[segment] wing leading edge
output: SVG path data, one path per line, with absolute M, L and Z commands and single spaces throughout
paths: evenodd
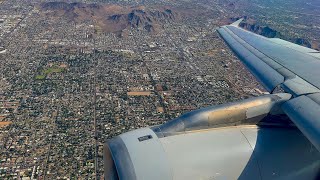
M 231 49 L 252 73 L 271 94 L 279 85 L 287 92 L 293 95 L 294 98 L 281 105 L 283 110 L 310 141 L 320 152 L 320 70 L 320 52 L 315 50 L 303 47 L 277 38 L 266 38 L 238 27 L 240 20 L 230 25 L 224 26 L 218 29 L 219 33 Z

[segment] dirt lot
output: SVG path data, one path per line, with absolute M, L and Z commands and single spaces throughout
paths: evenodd
M 13 122 L 9 121 L 2 121 L 4 122 L 0 122 L 0 128 L 3 127 L 4 127 L 11 124 Z
M 130 96 L 150 96 L 151 95 L 151 91 L 134 91 L 136 92 L 133 91 L 131 92 L 127 92 L 127 95 Z

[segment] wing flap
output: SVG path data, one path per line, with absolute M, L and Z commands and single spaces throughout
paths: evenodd
M 320 113 L 319 108 L 320 110 L 320 105 L 308 96 L 299 96 L 283 104 L 282 107 L 284 111 L 289 117 L 296 125 L 301 131 L 320 152 L 320 150 Z M 320 94 L 314 94 L 313 97 L 314 98 L 320 99 Z
M 319 89 L 310 84 L 305 82 L 304 80 L 299 77 L 296 77 L 285 81 L 282 86 L 286 92 L 288 92 L 295 96 L 299 96 L 305 94 L 305 92 L 308 92 L 309 94 L 314 93 L 319 93 L 320 91 Z

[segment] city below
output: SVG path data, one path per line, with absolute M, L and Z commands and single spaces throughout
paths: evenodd
M 21 179 L 25 180 L 38 179 L 103 179 L 103 145 L 106 140 L 128 131 L 143 127 L 162 124 L 192 110 L 233 101 L 262 95 L 267 93 L 220 37 L 216 30 L 221 26 L 231 23 L 244 17 L 241 27 L 267 37 L 278 37 L 314 49 L 320 50 L 320 33 L 319 2 L 291 0 L 277 2 L 270 0 L 241 0 L 237 1 L 221 0 L 88 0 L 69 1 L 43 0 L 0 0 L 0 179 Z

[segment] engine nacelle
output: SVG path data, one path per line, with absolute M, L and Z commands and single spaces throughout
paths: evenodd
M 314 179 L 319 174 L 320 164 L 320 154 L 298 129 L 291 126 L 285 127 L 259 126 L 255 125 L 269 114 L 281 114 L 281 104 L 290 99 L 292 95 L 286 94 L 278 94 L 259 97 L 228 104 L 215 106 L 193 111 L 162 125 L 150 128 L 144 128 L 125 133 L 107 141 L 104 147 L 104 157 L 105 179 L 138 180 L 158 180 L 215 179 Z

